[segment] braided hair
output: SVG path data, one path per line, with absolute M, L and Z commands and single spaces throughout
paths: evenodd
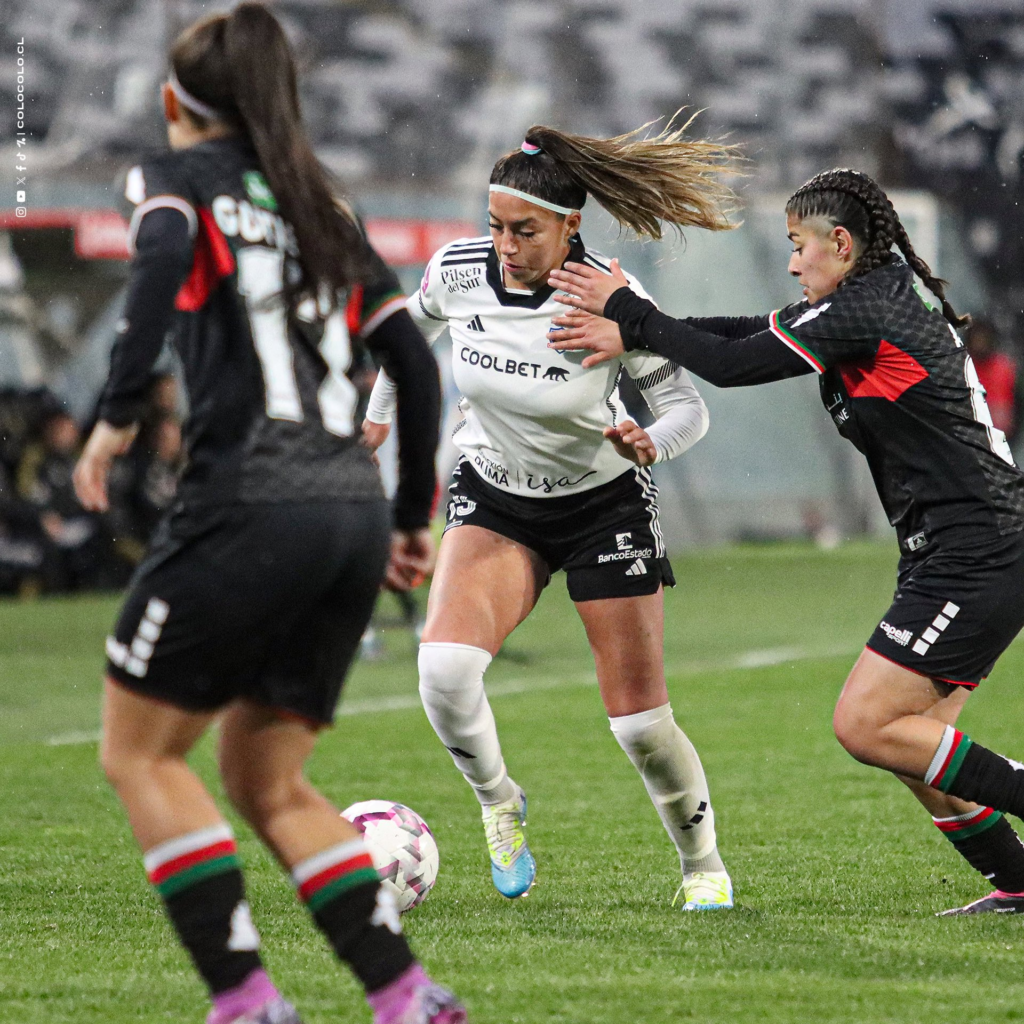
M 786 213 L 801 219 L 818 216 L 826 217 L 834 226 L 844 226 L 863 247 L 849 276 L 858 277 L 893 261 L 892 245 L 896 245 L 909 265 L 941 303 L 943 315 L 954 328 L 970 324 L 970 316 L 959 316 L 945 295 L 946 282 L 934 275 L 926 262 L 916 253 L 893 205 L 881 187 L 868 175 L 854 170 L 838 168 L 819 173 L 798 189 L 787 202 Z

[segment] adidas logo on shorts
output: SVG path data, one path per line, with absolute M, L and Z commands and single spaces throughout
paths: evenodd
M 625 575 L 630 576 L 639 576 L 646 575 L 648 571 L 641 558 L 637 558 L 633 565 L 626 571 Z

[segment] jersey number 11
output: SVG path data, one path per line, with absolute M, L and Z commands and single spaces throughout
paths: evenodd
M 254 344 L 264 378 L 267 416 L 273 419 L 302 422 L 304 415 L 294 367 L 294 360 L 283 297 L 284 254 L 279 250 L 250 245 L 237 252 L 238 288 L 245 299 Z M 343 309 L 338 308 L 326 318 L 319 350 L 329 370 L 318 391 L 318 403 L 321 419 L 326 430 L 338 436 L 351 436 L 354 431 L 354 417 L 359 394 L 347 375 L 352 359 L 351 343 Z M 298 316 L 313 321 L 315 313 L 315 304 L 310 300 L 299 307 Z

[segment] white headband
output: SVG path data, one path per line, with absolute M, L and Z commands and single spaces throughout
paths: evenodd
M 180 103 L 194 113 L 206 119 L 218 119 L 222 116 L 217 110 L 201 101 L 188 92 L 179 81 L 173 67 L 167 81 L 172 91 Z
M 567 215 L 578 212 L 578 209 L 557 205 L 517 189 L 497 184 L 492 184 L 488 187 L 490 192 L 497 192 L 514 196 L 533 204 L 560 214 Z

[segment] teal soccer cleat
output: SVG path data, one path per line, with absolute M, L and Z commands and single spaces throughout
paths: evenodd
M 527 800 L 521 789 L 517 797 L 503 803 L 485 806 L 482 815 L 491 863 L 492 880 L 495 887 L 503 896 L 512 899 L 526 895 L 534 883 L 536 875 L 536 863 L 528 847 L 524 832 L 526 822 Z

